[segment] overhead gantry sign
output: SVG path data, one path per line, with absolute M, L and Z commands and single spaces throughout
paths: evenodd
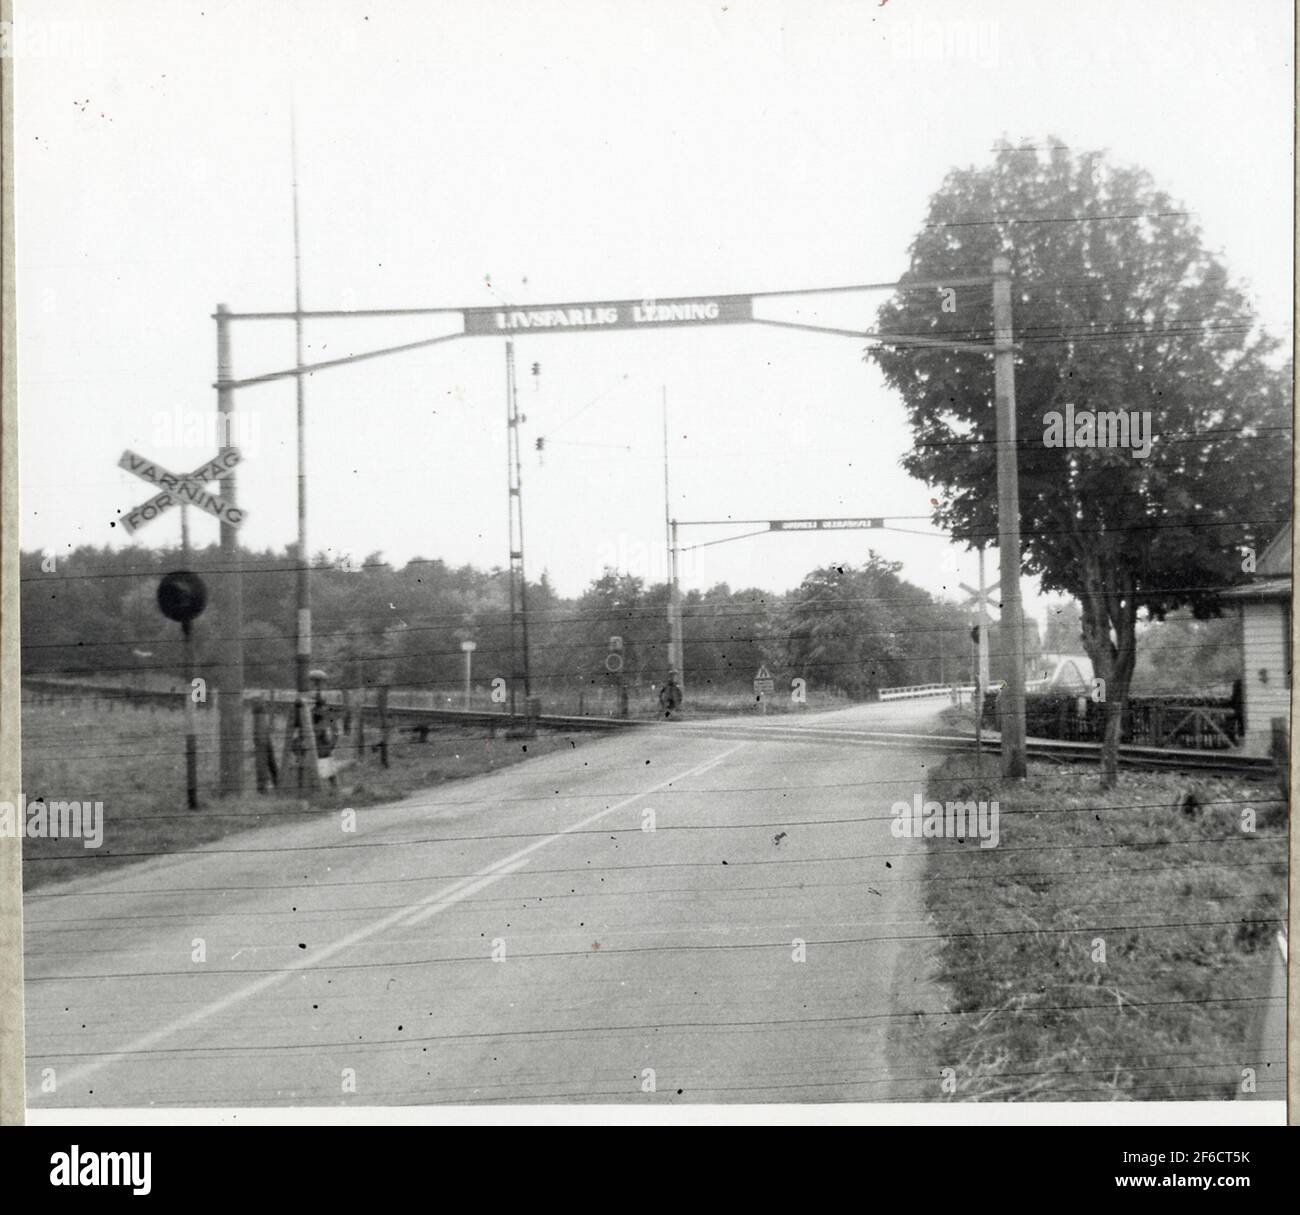
M 993 259 L 992 274 L 935 281 L 909 280 L 723 295 L 583 302 L 528 306 L 304 310 L 299 297 L 294 311 L 233 312 L 219 304 L 214 317 L 217 329 L 217 408 L 222 415 L 232 414 L 235 390 L 294 377 L 302 390 L 303 378 L 328 369 L 430 347 L 466 337 L 505 336 L 510 360 L 514 336 L 557 333 L 631 331 L 672 327 L 712 328 L 719 325 L 745 323 L 836 335 L 899 348 L 937 348 L 994 356 L 999 542 L 1005 605 L 1011 619 L 1020 618 L 1019 584 L 1021 555 L 1015 425 L 1014 367 L 1009 258 L 1002 254 Z M 891 334 L 755 315 L 754 303 L 761 299 L 809 297 L 881 290 L 938 290 L 941 294 L 960 287 L 991 287 L 994 323 L 990 341 L 961 341 L 922 335 Z M 242 715 L 243 671 L 242 605 L 235 521 L 227 516 L 221 526 L 222 558 L 230 576 L 217 582 L 229 626 L 222 657 L 221 788 L 226 794 L 242 791 Z M 461 330 L 308 364 L 302 361 L 302 327 L 304 320 L 460 316 Z M 298 360 L 293 367 L 236 379 L 231 373 L 230 327 L 233 321 L 293 321 L 298 333 Z M 1015 778 L 1025 775 L 1024 672 L 1023 640 L 1018 630 L 1008 630 L 1009 684 L 999 701 L 1004 774 Z M 820 530 L 879 526 L 876 519 L 853 519 L 809 525 L 809 521 L 762 521 L 774 530 Z M 237 510 L 233 467 L 222 479 L 226 503 Z M 299 623 L 299 646 L 311 634 Z M 300 500 L 304 497 L 300 433 Z M 300 622 L 310 615 L 299 605 Z M 517 499 L 517 486 L 512 482 L 512 499 Z
M 523 308 L 492 308 L 463 310 L 464 336 L 507 335 L 526 332 L 570 332 L 647 329 L 674 326 L 695 326 L 754 321 L 752 296 L 733 296 L 542 305 Z

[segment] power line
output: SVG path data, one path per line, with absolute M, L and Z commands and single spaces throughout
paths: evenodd
M 1193 216 L 1195 212 L 1187 210 L 1168 210 L 1164 211 L 1145 211 L 1060 217 L 1003 216 L 986 219 L 932 222 L 922 226 L 928 230 L 956 227 L 991 226 L 1006 224 L 1063 223 L 1083 223 Z

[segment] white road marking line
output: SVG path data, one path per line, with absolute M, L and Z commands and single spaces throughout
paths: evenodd
M 644 797 L 649 796 L 680 780 L 703 773 L 714 767 L 748 743 L 742 742 L 711 760 L 697 767 L 661 783 L 591 815 L 550 836 L 537 840 L 479 872 L 487 874 L 520 858 L 524 858 L 568 834 L 578 831 Z M 405 923 L 414 923 L 425 918 L 427 913 L 416 908 L 416 915 Z
M 508 865 L 493 868 L 492 872 L 484 875 L 481 879 L 461 888 L 455 894 L 424 909 L 409 918 L 399 921 L 402 927 L 410 926 L 428 919 L 492 884 L 498 880 L 526 866 L 530 862 L 525 858 Z
M 708 771 L 748 744 L 741 742 L 709 760 L 576 822 L 493 863 L 412 905 L 403 907 L 292 963 L 129 1043 L 118 1050 L 75 1068 L 60 1078 L 61 1086 L 77 1083 L 134 1054 L 149 1050 L 157 1044 L 282 982 L 294 974 L 311 968 L 390 927 L 403 922 L 414 923 L 445 910 L 522 866 L 529 854 L 665 788 Z

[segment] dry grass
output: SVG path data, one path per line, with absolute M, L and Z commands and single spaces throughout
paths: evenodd
M 28 889 L 164 854 L 187 851 L 235 832 L 292 816 L 326 814 L 343 805 L 357 807 L 395 800 L 417 790 L 476 775 L 555 750 L 580 745 L 584 737 L 543 731 L 525 742 L 471 727 L 439 726 L 424 744 L 393 731 L 387 767 L 370 751 L 361 759 L 346 738 L 335 754 L 351 763 L 341 774 L 337 793 L 325 789 L 309 803 L 288 791 L 218 800 L 211 795 L 217 773 L 215 713 L 198 713 L 199 786 L 202 805 L 196 812 L 186 808 L 183 715 L 178 709 L 135 708 L 85 695 L 23 705 L 23 791 L 27 797 L 104 802 L 104 839 L 100 849 L 88 849 L 77 839 L 25 839 L 23 879 Z M 246 789 L 256 789 L 251 761 L 246 772 Z M 369 729 L 367 742 L 377 741 L 377 733 Z
M 997 798 L 1001 809 L 1001 842 L 994 850 L 943 839 L 931 840 L 926 887 L 928 910 L 942 938 L 940 979 L 950 993 L 949 1014 L 933 1032 L 935 1065 L 955 1068 L 958 1100 L 1220 1100 L 1234 1097 L 1252 1052 L 1273 963 L 1273 939 L 1285 915 L 1286 812 L 1271 784 L 1232 779 L 1194 779 L 1176 774 L 1123 773 L 1116 789 L 1102 794 L 1092 766 L 1033 766 L 1025 783 L 1000 787 L 987 760 L 979 777 L 973 756 L 953 756 L 934 773 L 926 796 L 935 800 Z M 1254 834 L 1240 829 L 1247 810 L 1256 814 Z

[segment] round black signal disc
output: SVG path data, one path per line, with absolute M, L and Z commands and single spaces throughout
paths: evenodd
M 170 619 L 185 624 L 201 614 L 206 606 L 207 592 L 205 584 L 198 574 L 188 571 L 177 571 L 166 574 L 162 579 L 157 590 L 158 605 L 163 614 Z

